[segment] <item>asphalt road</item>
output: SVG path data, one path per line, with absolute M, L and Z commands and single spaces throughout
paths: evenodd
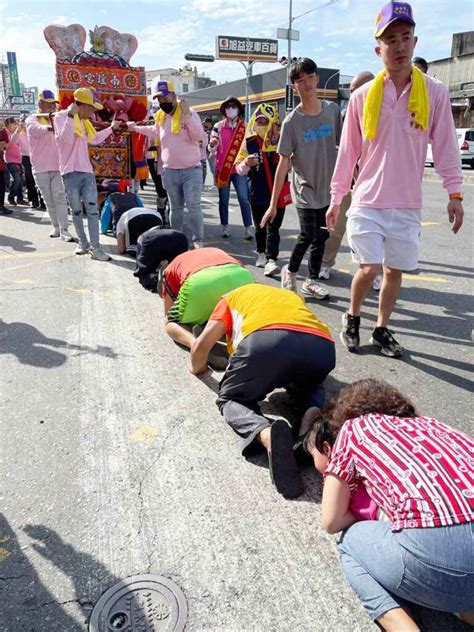
M 103 591 L 125 576 L 152 571 L 173 579 L 183 590 L 189 605 L 188 630 L 262 631 L 352 631 L 375 630 L 340 572 L 335 537 L 324 534 L 320 526 L 321 478 L 312 470 L 305 471 L 306 494 L 297 501 L 286 501 L 273 490 L 265 459 L 249 463 L 239 457 L 232 434 L 214 404 L 219 374 L 208 373 L 199 379 L 188 373 L 188 354 L 164 336 L 161 300 L 143 290 L 132 275 L 133 259 L 117 256 L 108 264 L 73 255 L 74 245 L 48 238 L 49 225 L 42 212 L 19 208 L 12 217 L 0 216 L 0 371 L 1 411 L 0 632 L 73 632 L 86 630 L 91 609 Z M 467 218 L 461 234 L 453 236 L 447 223 L 445 195 L 438 181 L 424 183 L 423 251 L 417 275 L 405 275 L 401 297 L 391 325 L 407 352 L 402 360 L 384 359 L 368 343 L 376 312 L 377 294 L 369 295 L 362 323 L 362 348 L 358 356 L 347 353 L 338 340 L 341 315 L 347 308 L 351 275 L 355 268 L 344 245 L 329 285 L 333 296 L 328 303 L 308 303 L 331 328 L 337 341 L 337 367 L 327 382 L 328 391 L 365 376 L 383 377 L 411 396 L 422 414 L 432 415 L 472 434 L 472 209 L 472 185 L 465 185 Z M 232 206 L 232 236 L 226 248 L 246 262 L 263 282 L 262 271 L 254 269 L 254 246 L 243 241 L 240 213 Z M 452 616 L 416 609 L 423 630 L 451 632 L 467 629 Z M 203 195 L 208 244 L 223 245 L 219 236 L 215 192 Z M 295 211 L 289 208 L 282 231 L 282 260 L 287 259 L 298 229 Z M 284 394 L 275 393 L 265 406 L 272 414 L 289 412 Z M 114 254 L 114 239 L 105 237 L 105 248 Z M 153 200 L 150 186 L 143 199 Z

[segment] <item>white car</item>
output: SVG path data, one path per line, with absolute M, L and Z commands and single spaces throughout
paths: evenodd
M 472 168 L 474 168 L 474 128 L 458 128 L 456 131 L 462 164 L 468 164 Z M 433 157 L 431 144 L 428 145 L 426 160 L 426 164 L 433 167 Z

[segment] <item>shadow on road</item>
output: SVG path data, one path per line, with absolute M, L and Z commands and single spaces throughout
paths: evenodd
M 0 354 L 13 354 L 20 363 L 43 368 L 53 368 L 63 365 L 68 359 L 68 355 L 53 349 L 60 348 L 76 351 L 69 357 L 85 354 L 96 354 L 114 359 L 118 356 L 111 347 L 98 345 L 94 348 L 86 345 L 79 345 L 71 344 L 64 340 L 46 337 L 35 327 L 26 323 L 18 322 L 8 323 L 0 319 Z
M 11 248 L 16 251 L 21 252 L 33 252 L 37 249 L 33 246 L 33 242 L 15 238 L 0 234 L 0 247 Z

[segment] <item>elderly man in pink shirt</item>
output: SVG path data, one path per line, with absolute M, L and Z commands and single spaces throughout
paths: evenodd
M 174 84 L 170 81 L 158 81 L 154 90 L 153 98 L 158 98 L 160 109 L 155 116 L 156 124 L 152 126 L 139 126 L 132 122 L 127 123 L 128 129 L 144 135 L 151 139 L 159 137 L 163 164 L 162 183 L 168 194 L 170 205 L 170 217 L 171 227 L 182 232 L 184 223 L 184 205 L 187 209 L 193 244 L 197 248 L 202 247 L 204 236 L 203 217 L 201 207 L 201 198 L 203 186 L 200 143 L 205 140 L 205 135 L 199 115 L 191 110 L 187 102 L 183 99 L 177 100 Z
M 55 112 L 57 103 L 54 93 L 49 90 L 43 90 L 38 97 L 38 112 L 26 118 L 26 128 L 32 169 L 37 186 L 44 200 L 53 228 L 50 237 L 55 238 L 61 237 L 65 241 L 70 242 L 74 240 L 68 229 L 68 206 L 64 187 L 59 170 L 59 156 L 51 119 L 48 114 Z
M 403 350 L 387 326 L 399 294 L 403 270 L 414 270 L 417 266 L 420 242 L 423 173 L 428 141 L 432 144 L 435 167 L 449 196 L 448 215 L 454 233 L 459 232 L 463 221 L 461 164 L 452 115 L 448 90 L 439 82 L 412 66 L 413 53 L 417 40 L 414 34 L 414 21 L 410 5 L 403 2 L 388 2 L 377 15 L 375 52 L 383 61 L 385 68 L 373 81 L 356 90 L 350 99 L 331 187 L 331 205 L 326 213 L 328 230 L 334 230 L 343 196 L 349 191 L 354 167 L 358 163 L 359 175 L 352 192 L 352 205 L 348 212 L 347 234 L 354 261 L 359 263 L 359 269 L 353 278 L 349 310 L 343 317 L 341 340 L 350 352 L 357 351 L 360 343 L 359 331 L 361 306 L 382 263 L 384 267 L 377 322 L 370 341 L 389 357 L 399 357 Z
M 88 144 L 97 145 L 104 141 L 113 131 L 122 125 L 118 120 L 111 126 L 97 133 L 89 119 L 95 111 L 104 107 L 96 98 L 92 90 L 85 88 L 79 88 L 74 93 L 74 103 L 68 108 L 57 113 L 54 118 L 54 130 L 59 156 L 59 168 L 73 216 L 73 223 L 80 242 L 76 250 L 76 254 L 81 255 L 90 252 L 91 258 L 101 261 L 107 261 L 112 258 L 101 249 L 99 241 L 99 217 L 97 199 L 97 187 L 88 151 Z M 84 204 L 88 219 L 89 243 L 84 230 L 82 214 Z

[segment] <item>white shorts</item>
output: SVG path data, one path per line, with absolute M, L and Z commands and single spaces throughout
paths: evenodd
M 348 242 L 352 252 L 352 258 L 355 263 L 364 264 L 381 264 L 386 267 L 401 270 L 411 270 L 416 269 L 418 262 L 420 249 L 421 209 L 389 209 L 359 208 L 350 207 L 347 216 L 347 234 Z

